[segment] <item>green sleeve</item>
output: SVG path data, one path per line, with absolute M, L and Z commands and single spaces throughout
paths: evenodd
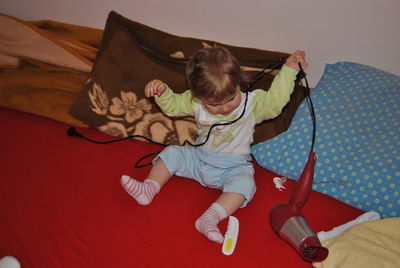
M 192 96 L 192 95 L 189 89 L 181 94 L 175 94 L 167 85 L 167 90 L 160 96 L 155 96 L 156 103 L 165 114 L 171 117 L 178 116 L 185 116 L 194 115 L 195 107 L 196 102 Z
M 252 112 L 253 118 L 256 122 L 260 122 L 264 120 L 271 119 L 279 115 L 284 107 L 288 102 L 290 100 L 290 96 L 294 89 L 294 84 L 298 71 L 285 65 L 284 65 L 279 73 L 274 79 L 269 90 L 268 91 L 262 90 L 257 90 L 253 104 L 253 108 Z

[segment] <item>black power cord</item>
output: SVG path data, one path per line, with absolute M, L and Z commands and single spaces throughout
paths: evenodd
M 165 144 L 161 143 L 152 140 L 147 137 L 140 135 L 132 135 L 125 137 L 111 140 L 105 141 L 99 141 L 91 139 L 87 137 L 86 137 L 76 130 L 75 127 L 69 127 L 67 131 L 67 135 L 69 136 L 73 136 L 77 137 L 82 138 L 90 142 L 98 144 L 108 144 L 122 141 L 127 140 L 133 138 L 142 138 L 152 143 L 163 146 L 168 146 Z
M 301 75 L 300 79 L 303 78 L 304 78 L 306 86 L 302 88 L 304 88 L 305 94 L 309 107 L 310 114 L 313 126 L 311 148 L 310 152 L 312 152 L 314 151 L 314 147 L 316 135 L 316 119 L 314 106 L 310 95 L 310 89 L 306 75 L 300 63 L 298 63 L 298 65 L 300 69 L 300 75 Z
M 281 58 L 279 61 L 268 65 L 258 72 L 247 85 L 245 92 L 246 95 L 244 107 L 242 113 L 235 119 L 231 121 L 222 123 L 217 123 L 211 126 L 204 142 L 197 144 L 193 144 L 189 141 L 185 139 L 184 143 L 180 146 L 184 146 L 188 144 L 192 146 L 198 147 L 206 144 L 211 134 L 213 128 L 220 126 L 230 125 L 236 122 L 242 118 L 246 110 L 247 106 L 248 94 L 257 81 L 265 75 L 269 74 L 278 68 L 283 65 L 285 58 Z M 130 135 L 126 137 L 105 141 L 97 141 L 84 136 L 75 129 L 75 127 L 70 127 L 67 131 L 67 135 L 82 138 L 90 142 L 98 144 L 108 144 L 122 141 L 133 138 L 141 138 L 147 141 L 164 147 L 169 145 L 158 142 L 152 140 L 147 137 L 140 135 Z M 142 161 L 149 157 L 161 153 L 158 151 L 141 157 L 135 164 L 135 168 L 139 168 L 148 166 L 152 164 L 151 162 L 145 164 L 141 164 Z M 304 70 L 300 67 L 304 78 L 305 78 Z M 308 92 L 309 92 L 308 82 L 306 81 Z M 264 72 L 268 69 L 272 69 L 269 72 Z M 309 93 L 305 94 L 309 97 Z

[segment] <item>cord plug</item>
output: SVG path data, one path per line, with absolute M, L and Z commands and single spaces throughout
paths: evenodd
M 67 131 L 67 135 L 69 136 L 82 137 L 80 138 L 84 137 L 74 128 L 76 127 L 69 127 Z

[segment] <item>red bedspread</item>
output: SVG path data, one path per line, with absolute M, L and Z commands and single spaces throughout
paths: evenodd
M 275 189 L 272 179 L 275 175 L 255 164 L 256 173 L 257 193 L 247 207 L 234 213 L 241 223 L 237 247 L 232 256 L 226 256 L 221 253 L 221 245 L 210 242 L 195 230 L 194 223 L 199 216 L 219 195 L 218 191 L 205 188 L 192 181 L 176 177 L 169 182 L 149 206 L 140 206 L 120 187 L 120 178 L 123 173 L 144 180 L 149 168 L 135 169 L 133 165 L 139 157 L 160 149 L 159 146 L 137 141 L 128 141 L 106 145 L 97 145 L 66 135 L 67 125 L 33 115 L 0 108 L 1 135 L 0 152 L 0 256 L 12 255 L 19 259 L 23 267 L 241 267 L 312 267 L 304 261 L 288 245 L 274 234 L 268 222 L 268 212 L 275 203 L 287 201 L 294 184 L 291 180 L 286 185 L 288 189 L 282 192 Z M 303 211 L 309 225 L 315 232 L 326 230 L 355 218 L 363 212 L 314 191 Z M 81 133 L 100 140 L 109 140 L 108 136 L 93 129 L 84 129 Z M 221 231 L 226 232 L 227 219 L 220 224 Z

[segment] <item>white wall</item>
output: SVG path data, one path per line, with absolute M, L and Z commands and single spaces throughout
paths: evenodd
M 243 1 L 221 0 L 199 0 L 195 1 L 185 0 L 113 0 L 0 0 L 0 12 L 27 20 L 50 19 L 76 24 L 89 26 L 103 29 L 109 11 L 114 10 L 129 18 L 176 35 L 196 37 L 242 46 L 289 52 L 299 49 L 305 50 L 310 64 L 308 71 L 309 82 L 313 87 L 321 76 L 325 63 L 333 63 L 339 61 L 353 61 L 373 66 L 400 75 L 400 0 L 281 0 L 271 1 L 251 0 Z

